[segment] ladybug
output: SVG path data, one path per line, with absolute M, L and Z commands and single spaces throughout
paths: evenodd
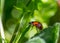
M 41 29 L 43 28 L 41 23 L 37 21 L 30 22 L 30 24 L 34 26 L 36 26 L 39 30 L 43 30 Z

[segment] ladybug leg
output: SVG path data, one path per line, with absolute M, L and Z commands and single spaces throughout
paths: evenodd
M 33 24 L 31 27 L 31 31 L 33 28 Z
M 37 33 L 40 33 L 40 31 L 36 26 L 36 29 Z

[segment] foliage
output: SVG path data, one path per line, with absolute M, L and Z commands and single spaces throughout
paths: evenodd
M 58 11 L 57 7 L 58 9 L 57 2 L 54 0 L 5 0 L 4 3 L 3 9 L 2 12 L 3 10 L 2 15 L 2 22 L 5 34 L 5 36 L 6 40 L 5 38 L 6 43 L 26 43 L 24 42 L 29 43 L 57 43 L 57 42 L 59 35 L 59 23 L 54 25 L 52 23 L 56 18 L 53 19 L 52 22 L 50 21 L 52 17 L 56 15 L 57 10 Z M 29 23 L 33 21 L 37 21 L 41 22 L 43 26 L 43 30 L 41 31 L 40 29 L 38 34 L 38 31 L 37 33 L 36 27 L 29 24 Z M 52 25 L 50 28 L 49 26 L 52 24 Z M 57 16 L 60 18 L 58 15 Z
M 57 23 L 53 26 L 48 28 L 43 30 L 44 31 L 39 32 L 41 33 L 37 35 L 36 34 L 34 38 L 33 36 L 33 38 L 28 41 L 27 43 L 35 43 L 37 41 L 36 43 L 38 43 L 39 43 L 38 40 L 40 40 L 41 41 L 39 38 L 42 38 L 43 39 L 42 42 L 40 42 L 40 43 L 53 43 L 57 43 L 59 36 L 59 31 L 60 27 L 59 29 L 60 25 L 59 23 Z M 37 39 L 35 37 L 38 37 Z M 45 41 L 46 42 L 44 42 L 44 41 Z

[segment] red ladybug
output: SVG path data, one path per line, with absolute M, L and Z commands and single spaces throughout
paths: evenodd
M 31 22 L 29 23 L 32 24 L 34 26 L 35 26 L 41 30 L 43 29 L 41 28 L 43 28 L 41 23 L 36 21 Z

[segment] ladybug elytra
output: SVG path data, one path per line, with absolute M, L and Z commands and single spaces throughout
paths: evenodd
M 30 24 L 34 26 L 35 26 L 41 30 L 43 29 L 41 28 L 43 28 L 41 23 L 36 21 L 30 22 Z

